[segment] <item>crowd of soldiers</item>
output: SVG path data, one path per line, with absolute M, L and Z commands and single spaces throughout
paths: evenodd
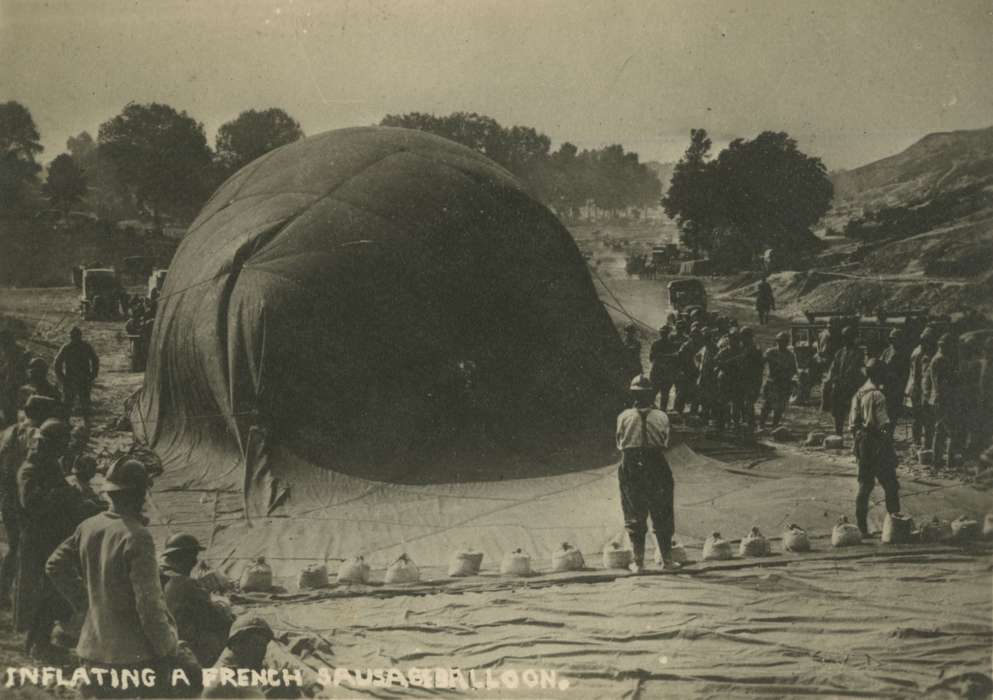
M 958 456 L 975 457 L 990 447 L 993 427 L 993 338 L 968 337 L 962 342 L 950 332 L 939 336 L 933 327 L 926 327 L 916 343 L 907 342 L 901 329 L 892 329 L 887 346 L 874 357 L 867 357 L 856 325 L 831 325 L 819 337 L 816 358 L 824 369 L 820 407 L 832 416 L 834 434 L 844 436 L 849 423 L 853 399 L 868 378 L 866 367 L 874 359 L 880 366 L 879 387 L 886 399 L 890 437 L 909 406 L 914 447 L 939 467 L 948 467 Z M 756 346 L 753 330 L 739 325 L 734 319 L 696 309 L 683 318 L 671 314 L 649 350 L 649 377 L 661 407 L 677 422 L 692 414 L 718 431 L 735 430 L 745 437 L 753 436 L 756 427 L 778 428 L 797 389 L 798 365 L 788 332 L 778 333 L 775 345 L 762 351 Z M 634 376 L 642 373 L 641 345 L 637 326 L 629 325 L 624 336 L 628 368 Z
M 735 319 L 696 309 L 685 318 L 670 317 L 651 346 L 649 357 L 651 368 L 648 375 L 659 399 L 659 406 L 678 422 L 693 414 L 719 432 L 730 429 L 748 437 L 754 434 L 756 427 L 778 427 L 781 423 L 791 395 L 797 364 L 786 333 L 778 334 L 776 345 L 763 351 L 757 347 L 752 328 L 739 326 Z M 636 326 L 628 326 L 625 336 L 629 368 L 634 375 L 642 372 L 641 348 Z M 761 398 L 761 408 L 756 416 L 756 405 Z
M 226 696 L 230 691 L 251 698 L 252 689 L 217 686 L 205 689 L 200 686 L 202 668 L 253 669 L 290 668 L 292 659 L 273 642 L 273 631 L 263 619 L 249 615 L 236 619 L 224 598 L 202 586 L 192 575 L 203 547 L 192 534 L 180 533 L 169 538 L 159 558 L 143 512 L 151 478 L 140 460 L 119 459 L 101 469 L 96 458 L 88 452 L 89 434 L 86 421 L 72 428 L 72 415 L 88 416 L 90 389 L 100 367 L 96 353 L 78 328 L 72 328 L 69 341 L 58 352 L 54 366 L 62 391 L 48 378 L 48 363 L 23 351 L 9 333 L 2 336 L 4 385 L 13 412 L 14 420 L 0 433 L 0 510 L 8 548 L 0 566 L 0 607 L 12 608 L 14 631 L 24 634 L 24 651 L 41 663 L 76 663 L 83 668 L 122 672 L 152 668 L 159 682 L 153 687 L 114 688 L 110 684 L 83 686 L 84 697 Z M 298 697 L 301 688 L 283 685 L 267 687 L 266 697 Z M 171 669 L 182 669 L 190 684 L 171 685 Z

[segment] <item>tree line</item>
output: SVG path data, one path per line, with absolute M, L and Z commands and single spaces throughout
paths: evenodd
M 621 145 L 612 145 L 597 149 L 580 151 L 573 143 L 566 142 L 553 151 L 549 137 L 531 127 L 521 126 L 504 127 L 491 117 L 470 112 L 457 112 L 444 116 L 414 112 L 396 115 L 386 115 L 379 125 L 423 130 L 462 144 L 485 155 L 515 175 L 535 197 L 567 218 L 577 217 L 581 208 L 591 203 L 600 209 L 615 215 L 632 207 L 657 206 L 662 186 L 653 170 L 640 161 L 637 153 L 625 151 Z
M 741 269 L 743 264 L 772 248 L 781 262 L 794 262 L 820 245 L 811 229 L 829 209 L 833 195 L 833 187 L 822 160 L 800 152 L 794 139 L 784 132 L 763 132 L 751 140 L 735 139 L 714 158 L 710 157 L 712 142 L 705 129 L 692 129 L 689 147 L 674 169 L 670 186 L 662 202 L 667 215 L 678 223 L 682 242 L 695 253 L 709 256 L 719 269 Z
M 100 217 L 112 220 L 148 216 L 160 227 L 164 216 L 188 221 L 220 183 L 246 164 L 270 150 L 303 138 L 304 134 L 298 122 L 281 109 L 247 110 L 219 128 L 213 149 L 209 146 L 203 125 L 185 112 L 159 103 L 129 104 L 118 114 L 100 125 L 95 139 L 87 130 L 68 140 L 65 152 L 52 159 L 41 192 L 59 209 L 66 213 L 75 205 L 83 201 Z M 0 104 L 0 208 L 10 209 L 24 203 L 26 194 L 37 185 L 42 166 L 36 160 L 43 150 L 39 133 L 29 110 L 16 101 Z

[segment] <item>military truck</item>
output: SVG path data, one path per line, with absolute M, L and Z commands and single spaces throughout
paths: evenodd
M 80 275 L 81 283 L 81 293 L 79 299 L 79 309 L 81 317 L 85 320 L 114 320 L 122 317 L 120 303 L 123 291 L 117 272 L 114 268 L 83 268 Z
M 669 282 L 667 286 L 669 305 L 678 315 L 686 314 L 693 308 L 707 309 L 707 296 L 705 287 L 699 279 L 680 279 Z

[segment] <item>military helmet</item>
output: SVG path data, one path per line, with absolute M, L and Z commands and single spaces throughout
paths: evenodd
M 780 331 L 776 336 L 776 341 L 789 341 L 790 339 L 789 333 L 784 331 Z
M 35 370 L 47 372 L 48 368 L 48 364 L 43 358 L 39 357 L 35 357 L 31 359 L 28 365 L 28 370 Z
M 42 424 L 39 429 L 39 435 L 41 439 L 47 442 L 60 443 L 68 443 L 71 434 L 69 426 L 63 421 L 56 418 L 48 418 Z
M 206 548 L 201 545 L 194 535 L 187 533 L 181 533 L 172 536 L 166 541 L 163 554 L 167 554 L 180 551 L 204 551 Z
M 842 338 L 846 340 L 852 340 L 856 339 L 857 335 L 857 329 L 853 325 L 849 325 L 844 327 L 842 331 Z
M 106 472 L 103 490 L 107 492 L 124 491 L 143 491 L 147 489 L 149 481 L 145 466 L 140 462 L 133 459 L 116 461 Z
M 241 634 L 252 631 L 256 631 L 266 635 L 269 640 L 274 639 L 274 634 L 270 626 L 262 617 L 253 615 L 243 615 L 234 621 L 230 628 L 228 640 L 229 642 Z
M 654 390 L 653 386 L 647 377 L 643 374 L 640 374 L 633 378 L 628 389 L 632 392 L 645 392 Z

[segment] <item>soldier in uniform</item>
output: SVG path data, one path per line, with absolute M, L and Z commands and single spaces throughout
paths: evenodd
M 842 347 L 836 352 L 824 382 L 830 386 L 831 410 L 834 421 L 835 433 L 840 436 L 844 434 L 845 422 L 850 413 L 851 401 L 857 391 L 864 381 L 864 369 L 865 361 L 863 349 L 857 345 L 857 329 L 853 326 L 846 326 L 842 332 Z
M 892 443 L 889 417 L 886 410 L 887 400 L 881 388 L 887 375 L 887 369 L 876 360 L 870 360 L 866 367 L 867 380 L 854 396 L 850 408 L 849 423 L 853 433 L 854 451 L 857 460 L 859 489 L 856 499 L 856 522 L 864 538 L 869 536 L 867 519 L 871 494 L 877 480 L 884 489 L 886 506 L 888 513 L 896 513 L 900 511 L 899 486 L 896 474 L 897 458 Z
M 674 381 L 674 370 L 675 350 L 672 346 L 672 328 L 666 324 L 659 329 L 659 337 L 651 346 L 649 356 L 651 365 L 650 376 L 653 385 L 657 388 L 659 395 L 659 407 L 663 410 L 667 410 L 671 391 Z
M 634 405 L 620 414 L 617 420 L 616 443 L 623 456 L 618 475 L 625 526 L 632 544 L 634 562 L 631 569 L 637 573 L 643 570 L 648 517 L 650 516 L 663 568 L 672 568 L 671 548 L 674 531 L 674 515 L 673 511 L 674 485 L 672 474 L 664 453 L 669 441 L 669 422 L 665 412 L 654 408 L 654 387 L 646 376 L 634 377 L 630 388 Z
M 757 287 L 756 302 L 756 309 L 760 325 L 765 325 L 768 323 L 770 311 L 775 309 L 775 304 L 773 291 L 767 276 L 763 276 Z
M 91 387 L 99 372 L 99 360 L 92 346 L 83 339 L 81 330 L 77 327 L 73 327 L 70 332 L 70 340 L 60 348 L 55 360 L 54 367 L 56 375 L 63 386 L 67 411 L 71 412 L 77 400 L 83 417 L 89 416 Z
M 909 398 L 912 412 L 912 435 L 915 446 L 919 448 L 925 447 L 929 449 L 933 440 L 933 420 L 930 416 L 928 408 L 923 396 L 923 383 L 930 361 L 936 350 L 933 327 L 926 327 L 920 337 L 920 342 L 911 354 L 909 373 L 905 391 L 905 395 Z
M 938 340 L 938 351 L 930 362 L 923 383 L 923 391 L 924 399 L 935 422 L 932 447 L 935 467 L 950 466 L 958 453 L 960 447 L 961 427 L 961 413 L 958 351 L 955 337 L 946 333 Z
M 61 401 L 61 395 L 56 386 L 48 381 L 48 363 L 40 357 L 33 357 L 28 365 L 27 381 L 18 390 L 18 407 L 23 408 L 29 398 L 34 395 L 38 395 L 48 397 L 57 401 Z
M 767 350 L 764 355 L 764 362 L 768 370 L 762 389 L 763 403 L 759 420 L 760 427 L 764 428 L 771 413 L 773 429 L 780 424 L 787 407 L 792 390 L 792 380 L 797 371 L 797 365 L 794 353 L 789 348 L 790 335 L 784 331 L 776 335 L 777 346 Z
M 735 393 L 735 398 L 738 403 L 737 411 L 740 416 L 743 433 L 745 437 L 750 437 L 754 432 L 756 422 L 755 411 L 755 406 L 761 390 L 765 360 L 762 353 L 754 343 L 754 335 L 751 328 L 743 327 L 739 333 L 741 348 L 738 354 L 737 385 Z
M 14 334 L 7 329 L 0 331 L 0 428 L 13 424 L 17 421 L 18 395 L 18 390 L 25 381 L 26 375 L 27 354 L 17 344 Z
M 885 369 L 885 378 L 882 389 L 887 399 L 887 412 L 890 419 L 890 430 L 894 431 L 902 412 L 905 385 L 906 385 L 910 359 L 906 352 L 903 341 L 903 333 L 898 329 L 892 329 L 889 335 L 889 345 L 882 352 L 879 357 L 879 361 Z
M 638 334 L 638 327 L 633 323 L 626 326 L 623 341 L 625 351 L 626 365 L 629 372 L 638 375 L 642 374 L 641 343 Z

